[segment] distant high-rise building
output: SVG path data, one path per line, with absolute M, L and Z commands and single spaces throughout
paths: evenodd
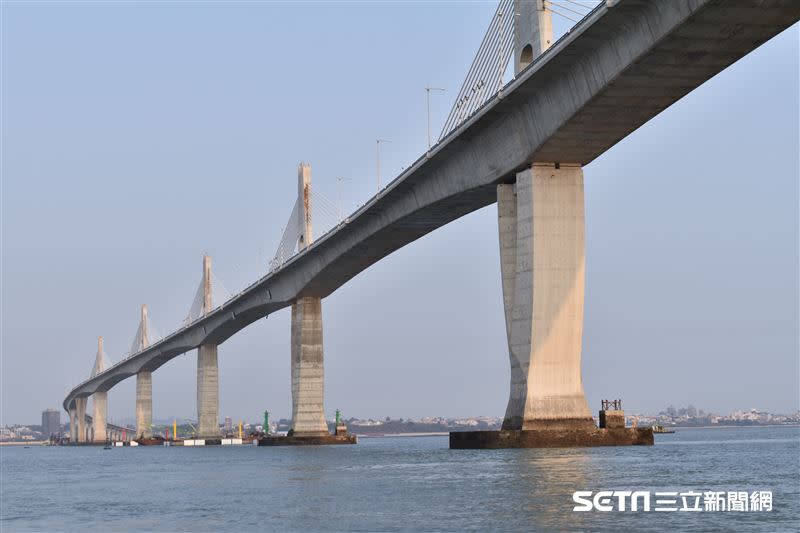
M 42 412 L 42 432 L 47 439 L 52 435 L 56 435 L 60 433 L 60 428 L 61 424 L 60 419 L 60 410 L 49 408 Z
M 231 432 L 232 430 L 232 419 L 226 415 L 224 423 L 224 430 L 227 434 Z

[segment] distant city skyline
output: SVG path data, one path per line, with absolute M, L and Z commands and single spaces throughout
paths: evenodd
M 239 5 L 225 12 L 203 4 L 50 5 L 17 3 L 3 6 L 2 95 L 2 388 L 2 424 L 36 420 L 47 406 L 59 409 L 65 393 L 90 374 L 97 336 L 103 335 L 112 364 L 128 350 L 143 302 L 161 332 L 171 331 L 187 313 L 199 278 L 202 253 L 213 255 L 216 275 L 234 292 L 264 274 L 296 194 L 296 164 L 311 160 L 316 187 L 335 199 L 340 176 L 345 213 L 374 193 L 376 138 L 392 139 L 380 152 L 384 182 L 426 150 L 425 86 L 446 87 L 447 93 L 432 95 L 434 125 L 442 124 L 495 5 L 459 3 L 459 24 L 453 25 L 451 4 Z M 800 408 L 798 279 L 799 77 L 797 24 L 673 105 L 585 168 L 587 243 L 583 378 L 591 411 L 606 397 L 621 398 L 630 412 L 651 412 L 668 402 L 677 388 L 692 403 L 722 413 L 752 405 L 779 414 Z M 499 270 L 496 207 L 491 205 L 409 245 L 359 275 L 323 302 L 326 361 L 326 416 L 341 408 L 347 416 L 502 416 L 507 399 L 509 374 Z M 264 409 L 290 414 L 289 313 L 284 309 L 220 345 L 220 416 L 257 418 Z M 159 368 L 153 379 L 154 419 L 169 413 L 195 418 L 195 351 Z M 134 417 L 134 379 L 128 379 L 109 392 L 110 420 Z M 297 39 L 296 21 L 302 19 L 308 38 Z
M 754 413 L 767 414 L 771 416 L 789 417 L 800 417 L 800 412 L 800 408 L 790 412 L 769 412 L 755 407 L 734 409 L 728 412 L 713 412 L 688 404 L 684 406 L 677 407 L 670 405 L 654 412 L 626 412 L 626 417 L 657 417 L 664 414 L 669 414 L 670 408 L 675 408 L 676 412 L 670 415 L 677 417 L 687 415 L 691 417 L 704 416 L 725 417 L 735 417 Z M 346 415 L 342 414 L 344 420 L 376 421 L 391 420 L 426 421 L 437 420 L 480 419 L 491 419 L 497 421 L 502 421 L 502 415 L 468 415 L 456 417 L 433 415 L 410 417 L 393 417 Z M 196 423 L 196 418 L 188 417 L 169 416 L 152 420 L 154 426 L 170 426 L 177 421 L 179 425 L 187 422 Z M 234 426 L 240 422 L 251 425 L 264 419 L 262 414 L 254 418 L 244 418 L 226 415 L 220 418 L 219 425 L 224 426 L 230 421 Z M 135 423 L 135 417 L 123 417 L 116 420 L 109 420 L 110 423 L 129 425 L 133 427 Z M 279 413 L 270 413 L 270 421 L 277 421 L 291 420 L 291 413 L 283 416 Z M 10 426 L 34 426 L 38 425 L 27 422 L 11 422 L 3 425 Z M 328 422 L 335 420 L 335 416 L 325 417 Z M 684 413 L 694 407 L 695 414 Z M 592 415 L 597 417 L 597 409 L 592 409 Z M 63 425 L 69 422 L 61 420 Z

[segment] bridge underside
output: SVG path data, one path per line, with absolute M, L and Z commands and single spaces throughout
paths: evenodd
M 800 2 L 785 0 L 670 1 L 626 0 L 612 8 L 569 43 L 541 64 L 534 63 L 484 114 L 389 191 L 354 223 L 341 229 L 339 244 L 362 223 L 373 230 L 359 236 L 345 252 L 322 258 L 323 267 L 302 287 L 301 294 L 325 297 L 372 264 L 418 238 L 469 213 L 496 202 L 496 184 L 514 182 L 516 173 L 537 162 L 587 165 L 632 132 L 697 87 L 798 20 L 800 16 Z
M 681 98 L 795 22 L 800 15 L 800 6 L 793 0 L 726 0 L 710 2 L 654 2 L 638 0 L 625 0 L 612 9 L 616 17 L 604 19 L 604 24 L 593 25 L 586 33 L 585 44 L 601 38 L 600 31 L 619 36 L 632 33 L 627 20 L 640 20 L 643 13 L 649 13 L 649 20 L 660 20 L 664 11 L 686 12 L 695 6 L 695 11 L 677 28 L 658 41 L 651 49 L 640 55 L 555 131 L 535 152 L 535 160 L 545 162 L 575 162 L 586 165 L 642 125 Z M 591 62 L 593 54 L 589 48 L 581 51 L 580 60 Z M 640 25 L 633 33 L 643 34 L 652 30 Z M 527 86 L 520 93 L 535 92 L 535 86 Z

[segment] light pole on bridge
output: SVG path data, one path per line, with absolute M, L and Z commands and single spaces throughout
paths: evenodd
M 343 181 L 351 181 L 350 178 L 341 177 L 337 177 L 337 182 L 338 204 L 338 222 L 341 223 L 343 219 L 342 214 L 342 192 L 341 190 Z
M 427 104 L 427 131 L 428 151 L 430 151 L 431 145 L 431 120 L 430 97 L 430 91 L 440 91 L 444 93 L 445 89 L 436 87 L 426 86 L 425 88 L 426 92 Z
M 381 181 L 380 158 L 380 147 L 381 143 L 391 143 L 391 140 L 383 139 L 376 139 L 376 151 L 377 159 L 376 157 L 377 165 L 377 192 L 380 192 L 381 186 Z

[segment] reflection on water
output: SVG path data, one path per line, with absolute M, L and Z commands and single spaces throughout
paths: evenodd
M 170 530 L 213 531 L 243 529 L 304 530 L 450 530 L 589 531 L 629 530 L 644 531 L 729 531 L 798 530 L 800 510 L 800 428 L 733 428 L 712 430 L 686 429 L 672 435 L 658 435 L 654 447 L 518 450 L 448 450 L 446 437 L 364 439 L 356 446 L 292 448 L 214 447 L 190 448 L 60 448 L 0 449 L 2 470 L 0 530 Z M 576 490 L 774 490 L 773 513 L 573 513 L 572 493 Z
M 583 490 L 587 485 L 590 468 L 591 458 L 585 449 L 543 449 L 541 450 L 520 450 L 512 456 L 509 466 L 512 471 L 518 472 L 520 487 L 518 495 L 520 510 L 524 515 L 532 518 L 533 522 L 528 525 L 536 530 L 553 530 L 567 526 L 584 530 L 587 526 L 584 515 L 572 513 L 572 493 L 576 490 Z M 501 519 L 496 523 L 505 523 Z

